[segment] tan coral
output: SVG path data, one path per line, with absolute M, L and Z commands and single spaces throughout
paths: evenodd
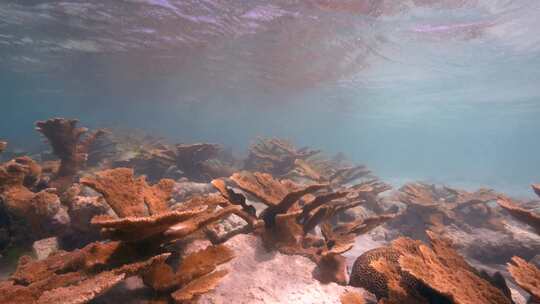
M 532 188 L 535 193 L 540 197 L 540 184 L 535 184 L 531 185 Z
M 363 296 L 359 292 L 349 291 L 344 293 L 340 296 L 340 300 L 341 304 L 364 304 L 366 303 Z
M 256 225 L 256 211 L 255 207 L 247 204 L 246 201 L 246 197 L 233 191 L 231 188 L 227 187 L 226 183 L 221 179 L 215 179 L 211 181 L 211 183 L 227 201 L 235 205 L 240 205 L 245 213 L 242 217 L 251 226 Z
M 222 209 L 218 210 L 214 212 L 206 212 L 199 215 L 178 223 L 169 227 L 164 233 L 164 235 L 167 239 L 172 240 L 181 239 L 205 227 L 210 224 L 227 217 L 242 210 L 240 206 L 229 206 Z
M 269 206 L 278 204 L 290 191 L 294 189 L 290 183 L 275 180 L 271 174 L 257 172 L 253 173 L 246 171 L 242 171 L 236 173 L 231 176 L 231 180 L 237 184 L 239 188 L 259 199 L 264 203 Z
M 513 202 L 509 199 L 504 197 L 500 197 L 497 201 L 500 207 L 501 207 L 510 213 L 514 217 L 519 220 L 531 226 L 536 232 L 536 233 L 540 234 L 540 214 L 535 213 L 534 211 L 525 209 L 519 206 Z
M 5 206 L 19 216 L 23 216 L 27 214 L 30 208 L 30 200 L 34 197 L 34 193 L 24 186 L 24 181 L 29 171 L 28 167 L 16 162 L 11 161 L 0 166 L 0 196 L 3 198 Z
M 219 145 L 215 144 L 201 143 L 196 143 L 194 144 L 180 144 L 176 145 L 175 155 L 177 167 L 184 173 L 184 175 L 190 179 L 198 181 L 206 181 L 218 176 L 212 176 L 212 175 L 207 168 L 211 169 L 211 166 L 206 165 L 208 160 L 216 157 L 221 149 Z
M 291 189 L 287 190 L 286 182 L 278 180 L 267 174 L 244 172 L 235 174 L 231 178 L 241 189 L 263 200 L 268 207 L 258 216 L 265 222 L 265 229 L 260 232 L 265 243 L 270 248 L 274 248 L 285 254 L 297 254 L 309 257 L 319 265 L 317 278 L 322 281 L 331 281 L 346 284 L 348 277 L 344 260 L 341 254 L 351 249 L 354 243 L 354 236 L 364 233 L 394 217 L 385 215 L 374 219 L 362 219 L 348 225 L 340 225 L 333 227 L 329 223 L 330 219 L 340 212 L 356 206 L 362 202 L 358 189 L 352 190 L 347 188 L 336 191 L 331 190 L 328 184 L 314 184 L 303 187 L 295 186 Z M 217 183 L 217 189 L 224 193 L 224 197 L 232 199 L 222 183 Z M 313 233 L 314 229 L 320 225 L 323 232 L 321 237 Z M 346 198 L 354 192 L 358 200 L 351 203 Z M 317 194 L 318 190 L 323 193 Z
M 133 249 L 127 249 L 124 244 L 113 242 L 111 243 L 93 243 L 81 249 L 70 252 L 58 252 L 43 260 L 34 260 L 29 257 L 22 257 L 15 273 L 5 282 L 0 283 L 0 299 L 5 303 L 85 303 L 114 286 L 126 277 L 142 274 L 155 265 L 162 263 L 171 255 L 167 253 L 148 258 L 139 256 Z
M 143 177 L 135 178 L 132 169 L 124 168 L 113 169 L 97 172 L 95 178 L 82 178 L 81 183 L 91 187 L 103 194 L 106 201 L 120 218 L 116 218 L 106 215 L 98 216 L 92 219 L 92 224 L 102 229 L 103 236 L 113 239 L 134 242 L 152 238 L 166 239 L 170 241 L 183 238 L 200 230 L 210 224 L 220 220 L 234 213 L 244 216 L 240 206 L 233 206 L 218 195 L 198 196 L 187 202 L 180 204 L 178 210 L 169 210 L 167 203 L 171 195 L 173 181 L 164 179 L 154 186 L 148 186 Z M 217 210 L 218 205 L 225 207 Z
M 157 214 L 168 210 L 167 200 L 170 199 L 174 181 L 165 179 L 153 186 L 148 186 L 143 175 L 135 179 L 133 169 L 127 168 L 117 168 L 113 169 L 97 172 L 94 177 L 85 177 L 80 180 L 81 184 L 85 185 L 92 188 L 102 194 L 107 202 L 119 217 L 140 216 L 145 216 Z
M 535 300 L 540 302 L 540 270 L 534 264 L 528 263 L 520 257 L 513 257 L 510 263 L 508 263 L 508 269 L 513 278 L 517 284 L 529 293 L 530 293 L 533 298 L 534 299 L 530 302 L 535 304 Z
M 274 138 L 267 139 L 259 138 L 257 142 L 251 145 L 249 155 L 246 164 L 246 168 L 273 174 L 277 176 L 283 176 L 295 169 L 295 160 L 304 160 L 319 153 L 320 151 L 307 148 L 296 148 L 289 142 L 285 140 Z
M 432 243 L 433 249 L 423 244 L 415 248 L 415 252 L 402 252 L 403 254 L 399 260 L 400 267 L 406 271 L 417 279 L 437 292 L 449 298 L 453 303 L 460 304 L 495 304 L 499 303 L 504 304 L 510 304 L 513 302 L 507 297 L 497 288 L 476 274 L 473 268 L 443 240 L 437 239 L 432 233 L 430 236 Z
M 128 241 L 140 241 L 165 232 L 171 226 L 185 220 L 200 214 L 206 210 L 206 206 L 199 206 L 198 208 L 186 211 L 171 211 L 145 217 L 136 217 L 114 218 L 106 215 L 96 216 L 91 220 L 91 224 L 105 230 L 105 235 L 112 239 L 120 239 Z
M 365 288 L 375 293 L 378 298 L 384 298 L 386 303 L 415 303 L 415 298 L 426 301 L 428 296 L 433 299 L 438 299 L 460 304 L 484 303 L 489 304 L 502 303 L 509 304 L 513 302 L 500 289 L 486 280 L 453 249 L 449 241 L 440 238 L 433 233 L 428 232 L 431 241 L 432 249 L 421 242 L 405 238 L 396 239 L 390 247 L 383 247 L 366 252 L 356 260 L 351 276 L 351 285 Z
M 58 197 L 54 189 L 46 189 L 36 193 L 32 192 L 29 187 L 32 187 L 40 177 L 41 171 L 41 167 L 34 161 L 27 157 L 20 157 L 0 165 L 0 197 L 9 217 L 13 220 L 17 221 L 21 220 L 22 224 L 12 228 L 13 233 L 23 237 L 29 240 L 41 238 L 50 236 L 54 234 L 62 233 L 62 231 L 69 222 L 69 217 L 64 206 L 61 205 Z
M 169 292 L 178 289 L 170 295 L 178 303 L 187 303 L 192 300 L 196 300 L 198 296 L 211 290 L 216 287 L 222 277 L 226 275 L 227 271 L 215 271 L 217 266 L 227 262 L 234 258 L 234 254 L 232 250 L 224 245 L 210 246 L 206 248 L 190 254 L 182 258 L 176 270 L 167 263 L 154 264 L 147 273 L 143 275 L 144 283 L 159 292 Z
M 393 195 L 392 199 L 405 204 L 407 208 L 397 220 L 393 222 L 393 228 L 399 228 L 403 234 L 416 239 L 426 239 L 425 230 L 441 231 L 448 225 L 453 224 L 459 227 L 471 227 L 485 228 L 499 230 L 503 227 L 501 215 L 493 210 L 488 204 L 488 202 L 495 201 L 500 194 L 488 189 L 480 189 L 474 192 L 469 192 L 448 187 L 421 183 L 409 183 L 400 188 L 398 192 Z M 488 219 L 484 221 L 478 221 L 477 218 L 481 216 Z
M 125 274 L 116 274 L 112 272 L 104 272 L 85 280 L 84 280 L 76 284 L 65 287 L 60 287 L 49 291 L 45 291 L 39 298 L 36 303 L 41 304 L 51 303 L 66 304 L 82 304 L 86 303 L 115 286 L 125 279 Z
M 213 272 L 196 279 L 192 281 L 180 289 L 171 294 L 172 297 L 175 301 L 175 303 L 187 303 L 200 295 L 208 292 L 214 289 L 219 283 L 222 278 L 227 275 L 228 271 L 224 270 Z
M 61 188 L 67 187 L 71 182 L 73 177 L 85 166 L 90 145 L 94 142 L 97 137 L 105 133 L 101 130 L 87 134 L 85 138 L 81 138 L 89 131 L 85 128 L 77 127 L 78 120 L 59 118 L 54 118 L 46 121 L 40 121 L 36 122 L 36 130 L 46 137 L 52 148 L 53 152 L 61 161 L 60 167 L 55 178 L 56 182 L 55 186 Z

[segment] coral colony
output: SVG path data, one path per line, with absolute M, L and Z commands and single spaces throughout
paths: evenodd
M 372 174 L 366 167 L 352 164 L 341 157 L 330 158 L 317 150 L 296 147 L 285 140 L 260 138 L 251 146 L 246 160 L 236 159 L 217 144 L 200 143 L 171 145 L 150 137 L 120 136 L 105 130 L 90 131 L 77 126 L 78 120 L 55 118 L 35 123 L 38 130 L 49 144 L 56 160 L 42 157 L 45 152 L 22 156 L 11 153 L 7 142 L 0 141 L 0 152 L 4 160 L 0 167 L 0 249 L 5 259 L 17 248 L 29 254 L 18 257 L 17 265 L 0 284 L 0 303 L 277 303 L 286 299 L 300 303 L 423 303 L 487 304 L 540 303 L 540 271 L 538 267 L 540 215 L 536 210 L 539 201 L 519 202 L 487 188 L 471 192 L 438 185 L 411 183 L 395 190 Z M 380 241 L 352 256 L 367 237 L 374 238 Z M 296 278 L 306 269 L 311 269 L 308 277 Z M 534 192 L 540 196 L 540 185 L 532 185 Z M 283 297 L 278 293 L 293 294 L 296 298 Z M 315 300 L 305 296 L 317 292 Z M 267 266 L 269 271 L 257 272 Z

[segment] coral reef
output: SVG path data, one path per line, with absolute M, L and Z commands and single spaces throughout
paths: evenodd
M 291 143 L 278 139 L 259 139 L 250 149 L 248 158 L 242 163 L 220 145 L 203 143 L 169 145 L 163 139 L 135 134 L 121 136 L 100 130 L 93 132 L 77 127 L 77 120 L 56 118 L 36 123 L 38 131 L 45 136 L 58 160 L 51 160 L 46 152 L 31 155 L 3 153 L 4 158 L 14 158 L 0 164 L 0 255 L 20 260 L 13 272 L 0 281 L 0 303 L 286 303 L 457 303 L 523 303 L 530 293 L 529 303 L 539 302 L 540 222 L 537 211 L 539 201 L 520 202 L 489 189 L 470 192 L 445 186 L 411 183 L 391 192 L 390 186 L 377 178 L 364 166 L 352 164 L 341 155 L 329 159 L 320 151 L 309 148 L 297 148 Z M 31 252 L 33 256 L 20 256 L 11 252 Z M 540 184 L 531 187 L 540 197 Z M 8 144 L 0 141 L 0 153 Z
M 104 134 L 104 131 L 100 130 L 86 134 L 88 129 L 76 126 L 79 120 L 59 118 L 54 118 L 46 121 L 40 121 L 36 122 L 36 130 L 42 134 L 47 140 L 51 146 L 54 154 L 60 159 L 60 166 L 54 177 L 53 186 L 58 188 L 63 189 L 70 185 L 75 175 L 85 166 L 88 155 L 89 148 L 96 139 L 98 137 Z

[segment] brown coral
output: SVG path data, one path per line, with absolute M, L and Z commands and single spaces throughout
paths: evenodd
M 143 175 L 135 179 L 133 169 L 125 168 L 114 169 L 97 172 L 94 177 L 85 177 L 80 180 L 81 184 L 85 185 L 94 189 L 103 195 L 107 202 L 119 217 L 140 216 L 145 216 L 157 214 L 168 210 L 167 202 L 171 196 L 174 181 L 167 179 L 162 180 L 157 184 L 153 186 L 148 186 Z
M 199 296 L 212 290 L 217 286 L 222 278 L 227 275 L 228 271 L 224 270 L 213 272 L 198 278 L 192 281 L 180 289 L 171 294 L 172 297 L 175 301 L 175 303 L 186 303 L 195 299 Z
M 291 172 L 296 166 L 295 162 L 298 160 L 304 160 L 319 153 L 319 151 L 306 148 L 296 149 L 290 142 L 280 139 L 273 138 L 271 139 L 267 139 L 259 138 L 257 142 L 250 147 L 250 151 L 246 165 L 246 169 L 265 172 L 277 176 L 283 176 Z
M 191 254 L 183 258 L 175 271 L 172 266 L 164 263 L 155 265 L 144 277 L 145 283 L 154 289 L 160 291 L 168 291 L 185 285 L 197 278 L 214 271 L 218 265 L 228 262 L 234 257 L 233 251 L 224 245 L 218 245 L 216 246 L 211 246 Z
M 52 148 L 53 152 L 61 161 L 59 169 L 55 177 L 56 182 L 55 186 L 62 189 L 68 186 L 71 182 L 73 177 L 85 166 L 90 145 L 94 142 L 96 138 L 104 134 L 104 131 L 100 130 L 87 134 L 86 137 L 82 138 L 89 130 L 85 128 L 77 127 L 78 120 L 59 118 L 54 118 L 46 121 L 40 121 L 36 122 L 36 130 L 46 137 Z
M 347 164 L 343 164 L 339 158 L 331 160 L 321 156 L 319 150 L 312 150 L 306 147 L 298 149 L 291 143 L 285 140 L 274 138 L 259 138 L 257 142 L 250 147 L 250 152 L 245 167 L 249 170 L 258 171 L 268 173 L 281 178 L 298 178 L 317 183 L 327 183 L 338 186 L 342 186 L 364 177 L 368 177 L 371 172 L 364 166 L 354 166 Z
M 533 298 L 531 302 L 532 303 L 540 302 L 540 270 L 534 264 L 528 263 L 524 260 L 519 257 L 513 257 L 510 263 L 508 263 L 508 269 L 513 278 L 517 284 L 529 293 L 530 293 Z
M 408 251 L 403 253 L 399 260 L 401 268 L 429 287 L 457 304 L 468 304 L 479 303 L 491 304 L 502 303 L 509 304 L 513 302 L 503 292 L 480 277 L 477 273 L 458 253 L 454 251 L 446 241 L 441 239 L 437 239 L 434 235 L 430 234 L 432 249 L 423 244 L 416 247 L 414 252 Z
M 19 157 L 1 165 L 0 166 L 0 199 L 2 202 L 2 207 L 9 218 L 10 228 L 14 243 L 24 242 L 50 236 L 54 234 L 61 234 L 69 222 L 69 218 L 65 207 L 60 204 L 60 200 L 53 189 L 46 189 L 36 193 L 30 190 L 39 179 L 41 172 L 41 167 L 34 161 L 28 157 Z
M 277 249 L 283 253 L 304 255 L 315 261 L 319 267 L 316 276 L 321 281 L 333 281 L 343 284 L 347 283 L 347 275 L 345 259 L 340 255 L 351 249 L 354 243 L 354 237 L 359 234 L 365 233 L 393 217 L 385 215 L 370 219 L 361 219 L 349 224 L 333 226 L 329 221 L 338 213 L 358 205 L 363 201 L 358 189 L 348 188 L 341 190 L 333 191 L 328 184 L 315 184 L 301 187 L 286 180 L 279 181 L 268 174 L 244 172 L 234 174 L 231 179 L 240 188 L 258 198 L 268 206 L 258 217 L 265 222 L 265 229 L 261 231 L 263 239 L 268 247 Z M 233 199 L 222 182 L 215 185 L 225 198 Z M 322 236 L 315 235 L 315 227 L 320 225 L 322 232 Z M 347 199 L 349 195 L 358 200 L 351 202 Z
M 136 249 L 129 249 L 119 243 L 93 243 L 82 249 L 71 252 L 59 252 L 50 256 L 44 260 L 36 261 L 29 257 L 22 257 L 16 271 L 7 281 L 0 283 L 0 303 L 86 303 L 93 298 L 109 289 L 128 276 L 142 274 L 155 264 L 162 263 L 170 254 L 164 254 L 146 258 L 139 256 Z M 143 258 L 142 262 L 136 260 Z
M 6 141 L 0 141 L 0 153 L 1 153 L 7 148 L 8 144 Z
M 365 288 L 376 294 L 378 298 L 386 298 L 386 303 L 414 303 L 420 299 L 425 302 L 435 300 L 461 304 L 484 303 L 512 303 L 511 299 L 506 296 L 502 291 L 485 279 L 456 252 L 448 241 L 437 237 L 434 233 L 428 232 L 431 241 L 432 249 L 421 242 L 403 238 L 394 241 L 391 246 L 368 251 L 356 260 L 351 277 L 351 285 Z
M 535 184 L 531 185 L 532 188 L 535 193 L 540 197 L 540 184 Z
M 206 161 L 217 157 L 221 148 L 218 144 L 199 143 L 193 144 L 180 144 L 176 145 L 175 156 L 177 168 L 181 170 L 185 176 L 192 180 L 199 181 L 208 181 L 216 177 L 221 177 L 219 176 L 215 176 L 211 174 L 211 165 Z
M 116 218 L 108 216 L 98 216 L 92 219 L 92 224 L 102 229 L 103 235 L 109 238 L 133 242 L 153 238 L 171 241 L 177 239 L 182 239 L 232 214 L 237 214 L 250 222 L 250 217 L 245 215 L 240 206 L 235 206 L 224 200 L 214 200 L 220 196 L 195 197 L 191 201 L 185 202 L 176 210 L 170 210 L 167 205 L 172 189 L 172 181 L 164 179 L 153 186 L 148 186 L 143 177 L 135 178 L 132 169 L 119 168 L 97 172 L 95 178 L 82 178 L 81 183 L 91 187 L 103 194 L 106 201 L 120 218 Z M 216 209 L 221 205 L 223 209 Z
M 537 214 L 531 210 L 524 209 L 513 202 L 508 198 L 500 197 L 497 201 L 500 207 L 501 207 L 510 213 L 514 217 L 519 220 L 531 226 L 536 232 L 536 233 L 540 234 L 540 214 Z
M 346 292 L 340 296 L 340 300 L 341 304 L 365 304 L 365 302 L 364 298 L 360 293 L 352 291 L 347 291 L 349 292 Z
M 242 171 L 233 174 L 230 179 L 236 183 L 240 189 L 252 195 L 268 206 L 276 205 L 292 190 L 297 187 L 288 181 L 279 181 L 275 179 L 270 174 L 257 172 L 253 173 L 246 171 Z
M 428 239 L 424 232 L 427 230 L 439 231 L 444 227 L 448 225 L 453 224 L 459 227 L 483 227 L 498 230 L 502 227 L 501 216 L 486 204 L 496 200 L 499 195 L 494 191 L 487 189 L 480 189 L 474 192 L 469 192 L 444 186 L 440 187 L 435 185 L 420 183 L 411 183 L 404 186 L 394 195 L 393 199 L 405 204 L 407 208 L 397 220 L 393 222 L 393 227 L 400 229 L 404 235 L 423 240 Z M 478 217 L 483 217 L 488 219 L 484 221 L 477 221 Z

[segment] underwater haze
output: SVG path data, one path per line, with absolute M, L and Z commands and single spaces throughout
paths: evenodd
M 471 189 L 485 186 L 516 196 L 530 197 L 529 184 L 540 181 L 540 0 L 408 0 L 404 1 L 372 0 L 266 0 L 114 0 L 76 1 L 2 0 L 0 7 L 0 135 L 14 148 L 38 147 L 40 139 L 32 127 L 35 121 L 57 116 L 78 118 L 84 126 L 143 130 L 148 133 L 169 138 L 174 142 L 213 142 L 225 145 L 242 155 L 257 136 L 286 138 L 299 145 L 307 145 L 332 153 L 342 152 L 355 162 L 365 164 L 383 179 L 397 186 L 415 180 L 442 183 Z

